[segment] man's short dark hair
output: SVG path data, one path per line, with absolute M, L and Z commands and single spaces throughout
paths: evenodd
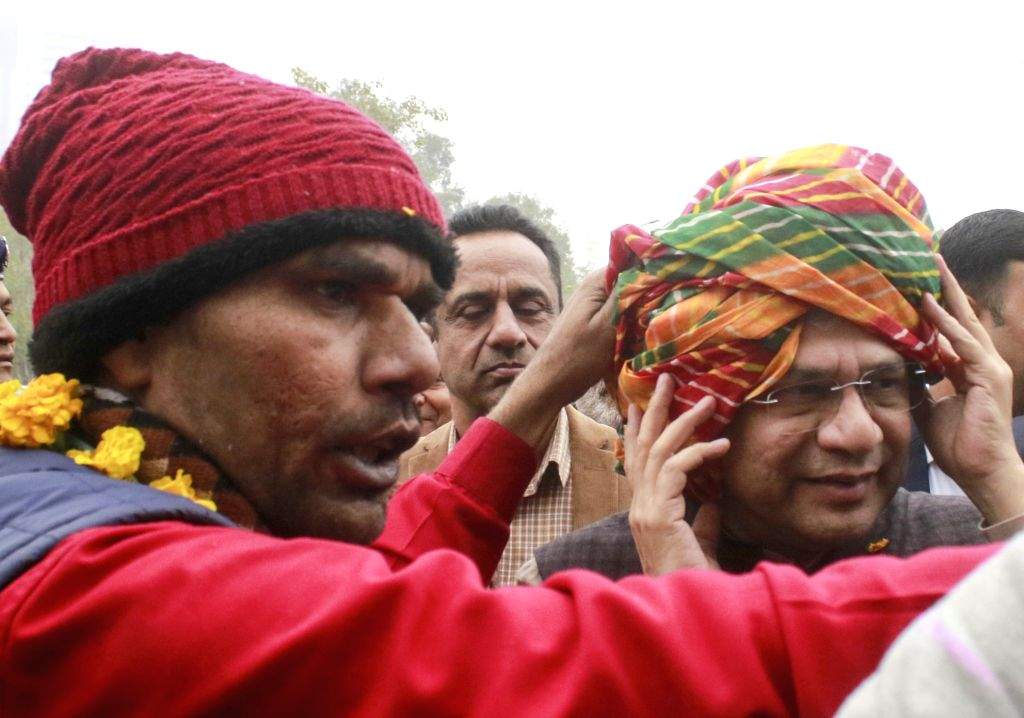
M 520 234 L 528 239 L 541 249 L 547 259 L 553 280 L 557 289 L 558 306 L 562 307 L 561 259 L 558 250 L 552 241 L 538 225 L 513 206 L 502 203 L 502 205 L 478 205 L 469 207 L 456 213 L 449 221 L 450 236 L 452 240 L 469 234 L 493 231 L 508 231 Z
M 942 234 L 939 244 L 939 250 L 953 274 L 968 294 L 991 312 L 994 321 L 1000 325 L 1003 321 L 1003 291 L 1010 261 L 1024 261 L 1024 212 L 1008 209 L 994 209 L 970 215 L 962 219 Z

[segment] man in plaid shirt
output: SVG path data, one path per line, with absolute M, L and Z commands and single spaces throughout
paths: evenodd
M 563 302 L 559 251 L 541 229 L 512 206 L 474 206 L 454 215 L 450 224 L 460 261 L 455 283 L 431 319 L 443 377 L 451 392 L 452 420 L 424 437 L 402 459 L 400 481 L 436 469 L 475 419 L 485 415 L 495 406 L 547 336 Z M 562 410 L 547 442 L 548 448 L 521 501 L 511 527 L 510 538 L 491 584 L 497 586 L 514 584 L 517 570 L 538 546 L 627 507 L 631 496 L 625 481 L 613 471 L 615 430 L 591 420 L 570 406 Z

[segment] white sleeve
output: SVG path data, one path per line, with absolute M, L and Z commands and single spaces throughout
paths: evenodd
M 844 703 L 837 714 L 841 717 L 890 715 L 909 716 L 965 715 L 992 716 L 1024 716 L 1024 672 L 1020 669 L 1024 656 L 1024 541 L 1024 535 L 1019 535 L 1010 544 L 972 572 L 944 598 L 910 625 L 890 648 L 876 671 L 858 687 Z

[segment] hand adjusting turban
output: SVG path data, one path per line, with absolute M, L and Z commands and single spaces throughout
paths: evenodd
M 660 373 L 669 372 L 677 379 L 672 416 L 680 414 L 708 394 L 716 399 L 716 413 L 696 431 L 696 439 L 709 440 L 721 433 L 742 403 L 763 393 L 787 373 L 797 350 L 803 317 L 816 308 L 841 317 L 882 338 L 908 360 L 922 363 L 931 376 L 942 374 L 935 330 L 917 313 L 924 293 L 939 294 L 938 272 L 932 252 L 932 232 L 923 196 L 889 158 L 853 146 L 821 145 L 776 156 L 735 161 L 715 174 L 676 220 L 652 234 L 628 224 L 612 234 L 608 283 L 617 300 L 615 353 L 620 399 L 645 407 Z

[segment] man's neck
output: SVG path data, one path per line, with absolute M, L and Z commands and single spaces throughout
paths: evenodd
M 452 421 L 457 436 L 461 437 L 465 434 L 471 424 L 477 419 L 486 414 L 486 412 L 481 412 L 467 406 L 458 401 L 453 396 L 452 407 Z
M 458 439 L 464 436 L 474 421 L 479 418 L 487 415 L 488 411 L 478 411 L 460 402 L 452 396 L 452 422 Z M 545 431 L 538 446 L 539 451 L 541 456 L 550 443 L 558 422 L 554 422 Z
M 798 546 L 791 542 L 782 542 L 761 538 L 750 538 L 751 534 L 738 527 L 731 526 L 723 519 L 722 539 L 732 544 L 730 553 L 740 560 L 749 553 L 759 554 L 758 560 L 766 560 L 793 564 L 808 572 L 816 571 L 828 557 L 838 551 L 841 547 Z

